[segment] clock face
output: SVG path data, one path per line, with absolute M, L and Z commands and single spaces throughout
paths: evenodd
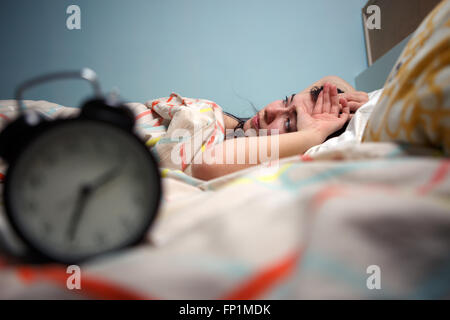
M 62 262 L 71 263 L 105 252 L 121 248 L 137 241 L 144 235 L 155 215 L 158 207 L 160 194 L 160 182 L 157 168 L 149 152 L 135 136 L 119 128 L 99 122 L 86 120 L 72 120 L 52 127 L 33 140 L 10 168 L 6 184 L 8 213 L 15 227 L 27 243 L 49 258 Z

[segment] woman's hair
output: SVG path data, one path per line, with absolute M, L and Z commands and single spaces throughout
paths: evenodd
M 313 101 L 316 102 L 320 93 L 323 89 L 323 86 L 319 87 L 315 86 L 310 90 L 310 94 Z M 337 87 L 338 94 L 344 93 L 345 92 L 338 88 Z

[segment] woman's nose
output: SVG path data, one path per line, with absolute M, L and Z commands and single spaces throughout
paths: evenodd
M 266 112 L 266 120 L 267 124 L 269 124 L 273 122 L 277 117 L 278 116 L 282 114 L 286 111 L 286 109 L 281 107 L 274 107 L 272 108 L 268 108 Z

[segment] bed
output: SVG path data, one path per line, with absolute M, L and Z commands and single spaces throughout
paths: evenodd
M 11 260 L 5 254 L 0 255 L 0 299 L 32 298 L 49 299 L 339 299 L 431 299 L 450 298 L 450 161 L 445 147 L 438 149 L 431 138 L 428 144 L 408 143 L 408 136 L 391 138 L 383 136 L 383 118 L 372 116 L 385 114 L 396 95 L 395 90 L 408 68 L 403 66 L 403 71 L 394 68 L 383 90 L 372 92 L 370 102 L 357 112 L 344 135 L 312 149 L 305 154 L 283 159 L 276 163 L 265 164 L 210 181 L 199 181 L 178 170 L 166 169 L 162 171 L 164 196 L 158 218 L 148 233 L 146 241 L 138 246 L 82 263 L 82 290 L 68 290 L 66 284 L 68 276 L 64 265 L 30 265 Z M 448 21 L 450 2 L 445 0 L 419 28 L 414 39 L 422 37 L 430 21 Z M 69 109 L 44 101 L 28 101 L 27 105 L 54 117 L 63 115 Z M 144 137 L 146 105 L 131 104 Z M 4 217 L 0 214 L 1 235 L 14 247 L 14 239 Z M 398 61 L 408 66 L 408 54 L 416 57 L 412 40 Z M 13 111 L 12 101 L 2 100 L 0 104 L 3 118 Z M 389 121 L 401 119 L 403 113 L 390 112 Z M 418 125 L 413 128 L 428 138 L 427 131 Z M 448 61 L 443 59 L 441 71 L 449 72 Z M 450 85 L 446 79 L 443 92 L 448 95 Z M 366 135 L 379 129 L 381 133 L 371 138 Z M 448 26 L 443 36 L 448 40 Z M 443 52 L 450 52 L 447 44 Z

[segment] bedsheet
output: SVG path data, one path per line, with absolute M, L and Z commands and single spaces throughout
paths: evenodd
M 0 298 L 139 299 L 298 299 L 329 298 L 356 299 L 366 298 L 437 299 L 450 297 L 450 158 L 444 156 L 439 139 L 422 147 L 401 143 L 395 137 L 376 142 L 338 143 L 328 147 L 244 170 L 207 182 L 193 179 L 177 168 L 162 169 L 164 197 L 160 212 L 144 243 L 134 247 L 89 261 L 80 265 L 82 274 L 80 290 L 69 290 L 66 285 L 69 276 L 62 265 L 26 265 L 0 254 Z M 436 43 L 424 40 L 448 35 L 450 0 L 446 0 L 439 5 L 421 25 L 407 48 L 417 50 L 414 59 L 422 59 L 421 50 L 430 51 Z M 433 86 L 422 85 L 417 92 L 441 93 L 441 104 L 430 104 L 433 115 L 448 109 L 447 86 L 440 91 Z M 138 118 L 160 122 L 149 115 L 148 105 L 132 104 Z M 392 112 L 393 117 L 384 116 L 387 128 L 394 130 L 401 128 L 399 112 Z M 448 42 L 439 42 L 442 70 L 448 71 Z M 67 112 L 56 106 L 38 102 L 46 113 Z M 8 235 L 8 226 L 0 211 L 0 235 Z M 2 101 L 0 105 L 5 107 L 0 118 L 8 117 L 8 102 Z M 418 121 L 410 129 L 423 131 L 425 123 Z M 427 56 L 425 65 L 435 66 L 433 55 Z M 391 75 L 402 74 L 401 66 L 396 66 Z M 405 67 L 417 79 L 421 72 Z M 396 111 L 397 100 L 393 98 L 390 110 Z M 408 85 L 400 88 L 403 93 L 414 87 Z M 412 93 L 410 103 L 417 104 L 416 95 Z M 415 79 L 406 77 L 407 84 Z
M 135 299 L 298 299 L 323 298 L 449 298 L 450 242 L 450 161 L 433 150 L 389 143 L 366 143 L 344 146 L 309 156 L 295 156 L 271 165 L 263 165 L 194 186 L 166 175 L 163 182 L 165 192 L 161 211 L 145 242 L 138 246 L 81 264 L 82 276 L 82 290 L 68 290 L 66 286 L 68 275 L 63 265 L 44 265 L 36 266 L 13 263 L 4 256 L 0 258 L 0 298 Z M 379 267 L 382 289 L 372 289 L 369 270 Z

